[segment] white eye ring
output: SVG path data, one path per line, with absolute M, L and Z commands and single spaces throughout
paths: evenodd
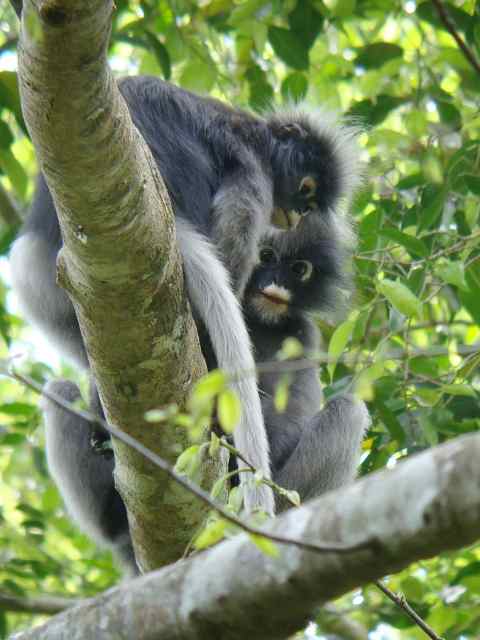
M 313 273 L 313 267 L 312 263 L 306 260 L 297 260 L 291 265 L 291 269 L 297 278 L 298 278 L 303 282 L 307 282 L 311 277 Z

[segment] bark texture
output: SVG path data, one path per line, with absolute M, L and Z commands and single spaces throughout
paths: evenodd
M 366 549 L 343 553 L 313 553 L 286 546 L 281 547 L 277 559 L 264 555 L 242 534 L 197 556 L 124 584 L 80 606 L 64 612 L 42 627 L 18 636 L 23 640 L 49 640 L 94 638 L 98 640 L 215 640 L 278 640 L 286 638 L 305 625 L 315 607 L 350 590 L 405 567 L 412 562 L 472 543 L 480 537 L 480 435 L 471 435 L 460 438 L 400 463 L 396 468 L 373 474 L 344 489 L 328 494 L 298 509 L 292 509 L 272 524 L 273 530 L 288 536 L 318 543 L 339 542 L 346 544 L 367 543 Z
M 148 148 L 133 125 L 107 63 L 106 52 L 114 3 L 106 0 L 37 0 L 24 3 L 19 51 L 19 80 L 24 116 L 43 171 L 55 201 L 64 237 L 64 247 L 58 259 L 58 279 L 73 299 L 108 420 L 172 462 L 186 444 L 185 432 L 147 423 L 143 419 L 144 411 L 173 402 L 182 405 L 192 384 L 205 370 L 195 327 L 184 292 L 181 264 L 175 244 L 173 216 L 167 192 Z M 205 508 L 132 450 L 117 443 L 115 450 L 117 463 L 116 482 L 126 502 L 138 561 L 145 571 L 179 558 L 205 514 Z M 221 463 L 205 464 L 204 481 L 209 485 L 218 475 Z

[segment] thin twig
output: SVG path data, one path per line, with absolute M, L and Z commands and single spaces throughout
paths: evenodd
M 208 493 L 184 476 L 179 475 L 169 463 L 128 434 L 111 425 L 99 417 L 85 410 L 76 409 L 72 404 L 57 394 L 45 391 L 40 384 L 30 378 L 10 369 L 5 375 L 20 382 L 29 388 L 46 397 L 58 406 L 92 424 L 99 425 L 114 437 L 128 445 L 141 454 L 156 466 L 161 469 L 174 481 L 218 513 L 222 518 L 250 534 L 257 536 L 262 536 L 279 544 L 295 546 L 304 550 L 319 553 L 329 552 L 342 553 L 348 553 L 375 547 L 379 543 L 374 539 L 354 545 L 328 544 L 313 544 L 267 532 L 245 522 L 225 509 L 222 505 L 218 504 Z
M 241 452 L 229 443 L 222 437 L 219 444 L 237 458 L 242 461 L 247 465 L 246 469 L 238 469 L 229 473 L 225 477 L 225 479 L 233 476 L 238 473 L 247 471 L 254 474 L 258 471 L 255 468 L 241 453 Z M 292 491 L 286 489 L 271 480 L 264 478 L 263 481 L 266 485 L 270 487 L 280 495 L 284 497 L 294 506 L 299 506 L 291 497 Z
M 431 628 L 412 608 L 408 603 L 404 595 L 402 594 L 398 595 L 390 590 L 379 580 L 375 581 L 375 585 L 393 602 L 404 611 L 406 612 L 409 617 L 413 620 L 418 627 L 422 629 L 427 636 L 433 640 L 443 640 L 443 638 L 435 633 Z
M 431 0 L 436 10 L 441 21 L 457 43 L 464 56 L 476 72 L 480 75 L 480 63 L 461 37 L 458 32 L 456 26 L 443 3 L 442 0 Z
M 60 596 L 48 595 L 44 594 L 39 596 L 18 596 L 9 594 L 4 592 L 0 592 L 0 611 L 48 614 L 52 615 L 79 604 L 82 600 L 74 598 L 67 598 Z

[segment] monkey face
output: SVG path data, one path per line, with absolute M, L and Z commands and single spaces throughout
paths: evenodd
M 292 120 L 279 123 L 274 118 L 270 126 L 275 142 L 271 158 L 274 183 L 274 214 L 272 218 L 273 223 L 284 228 L 293 228 L 305 215 L 327 215 L 330 209 L 336 205 L 342 190 L 342 172 L 341 159 L 336 151 L 335 139 L 322 128 L 315 127 L 308 117 L 297 115 L 297 120 L 292 116 Z
M 327 290 L 330 283 L 330 273 L 333 267 L 328 256 L 321 256 L 317 250 L 319 246 L 311 247 L 305 247 L 300 251 L 287 255 L 280 256 L 277 250 L 271 245 L 266 244 L 261 249 L 259 255 L 259 263 L 252 274 L 245 293 L 244 304 L 247 315 L 264 324 L 278 326 L 285 322 L 296 314 L 322 307 L 322 299 L 327 300 Z

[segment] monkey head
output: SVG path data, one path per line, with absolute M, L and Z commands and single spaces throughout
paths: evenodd
M 307 107 L 298 106 L 291 110 L 281 111 L 266 117 L 272 140 L 270 156 L 272 170 L 274 191 L 274 209 L 272 220 L 274 225 L 287 229 L 293 229 L 304 216 L 309 215 L 328 216 L 339 205 L 340 201 L 349 201 L 360 180 L 357 139 L 358 129 L 339 125 L 334 116 L 318 110 L 312 110 Z
M 273 242 L 264 243 L 259 252 L 259 262 L 253 272 L 246 289 L 244 299 L 244 308 L 247 317 L 263 324 L 274 326 L 280 326 L 296 315 L 329 307 L 332 300 L 332 293 L 341 278 L 341 259 L 335 246 L 326 240 L 304 245 L 301 249 L 294 249 L 290 252 L 281 254 Z

